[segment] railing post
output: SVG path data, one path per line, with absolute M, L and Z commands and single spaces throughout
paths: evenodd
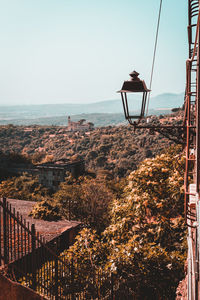
M 68 219 L 69 217 L 69 222 L 71 219 L 71 201 L 69 197 L 68 207 L 69 213 Z
M 4 196 L 3 201 L 3 241 L 4 247 L 3 245 L 4 251 L 4 263 L 7 264 L 8 264 L 8 253 L 7 249 L 8 251 L 7 242 L 8 242 L 7 237 L 8 239 L 7 232 L 8 229 L 7 218 L 6 205 L 7 201 L 6 203 L 6 199 Z
M 75 296 L 74 281 L 74 264 L 73 259 L 72 257 L 71 264 L 71 292 L 72 290 L 71 299 L 74 300 L 75 300 Z
M 112 272 L 111 275 L 111 300 L 114 300 L 115 299 L 114 292 L 114 280 L 113 276 L 114 276 Z
M 36 290 L 36 267 L 37 269 L 36 262 L 36 252 L 35 254 L 36 246 L 36 235 L 35 226 L 33 223 L 31 226 L 31 240 L 32 252 L 31 256 L 32 255 L 32 284 L 31 288 L 34 290 Z
M 58 298 L 58 256 L 57 258 L 58 250 L 58 240 L 56 240 L 56 250 L 55 265 L 55 300 L 58 300 L 59 296 Z

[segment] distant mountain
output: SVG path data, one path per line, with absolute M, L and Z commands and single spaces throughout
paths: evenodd
M 149 107 L 153 109 L 163 108 L 167 108 L 182 107 L 182 106 L 184 102 L 184 93 L 179 94 L 165 93 L 151 98 L 150 100 Z
M 87 104 L 53 104 L 37 105 L 3 106 L 0 107 L 0 124 L 6 124 L 10 123 L 17 124 L 42 124 L 46 122 L 53 124 L 61 122 L 61 119 L 66 120 L 67 115 L 94 114 L 123 114 L 123 108 L 120 98 L 115 100 L 110 100 Z M 184 99 L 184 94 L 182 93 L 180 94 L 165 94 L 159 95 L 150 99 L 149 107 L 152 111 L 151 114 L 155 113 L 156 114 L 160 111 L 165 110 L 169 112 L 170 109 L 176 107 L 182 107 Z M 138 95 L 131 96 L 130 103 L 130 111 L 137 111 L 140 109 L 141 101 Z M 107 117 L 112 119 L 112 116 Z M 122 118 L 117 117 L 118 120 Z

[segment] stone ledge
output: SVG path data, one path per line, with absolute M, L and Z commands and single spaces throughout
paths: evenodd
M 4 276 L 5 275 L 0 274 L 0 300 L 43 300 L 47 299 L 42 296 L 41 296 L 34 291 L 29 288 L 27 288 L 16 282 L 14 282 Z

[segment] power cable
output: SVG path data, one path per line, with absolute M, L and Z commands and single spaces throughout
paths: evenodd
M 156 55 L 157 45 L 158 41 L 158 37 L 159 31 L 160 21 L 162 6 L 162 0 L 160 0 L 160 4 L 158 18 L 156 34 L 154 49 L 153 56 L 152 67 L 151 71 L 150 84 L 149 89 L 151 90 L 153 77 L 154 68 Z M 146 114 L 147 116 L 148 112 L 150 96 L 151 91 L 148 94 L 147 105 Z

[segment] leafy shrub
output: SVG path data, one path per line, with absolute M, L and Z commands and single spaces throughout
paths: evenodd
M 40 219 L 48 221 L 57 221 L 61 219 L 61 215 L 60 215 L 58 207 L 52 205 L 46 200 L 42 200 L 35 205 L 32 210 L 29 214 L 29 216 L 31 216 L 36 219 Z
M 49 193 L 48 189 L 43 187 L 39 184 L 38 178 L 39 177 L 30 175 L 30 174 L 25 173 L 22 175 L 17 177 L 13 177 L 8 179 L 1 182 L 0 187 L 0 194 L 5 197 L 18 199 L 23 200 L 27 200 L 34 201 L 41 198 L 43 196 L 47 196 Z

